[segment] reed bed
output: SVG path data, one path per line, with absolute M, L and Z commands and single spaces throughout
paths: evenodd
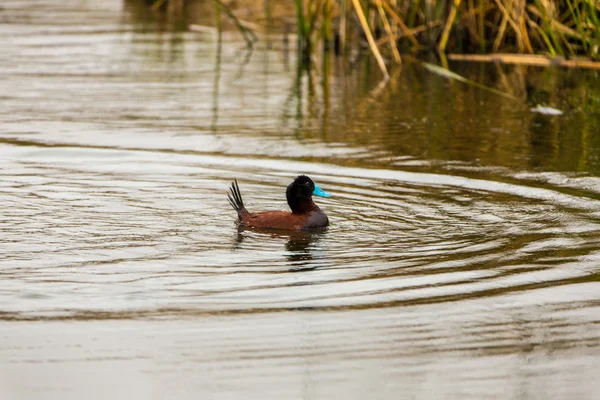
M 323 42 L 327 50 L 332 39 L 338 41 L 337 49 L 342 53 L 349 48 L 347 38 L 352 36 L 351 27 L 359 30 L 383 70 L 381 53 L 386 50 L 396 62 L 400 62 L 399 51 L 417 52 L 434 48 L 443 53 L 498 53 L 543 54 L 571 58 L 585 56 L 594 59 L 599 59 L 600 33 L 600 2 L 592 0 L 376 0 L 295 0 L 297 13 L 298 33 L 307 44 Z M 332 26 L 338 27 L 333 36 L 330 31 Z
M 261 23 L 261 12 L 272 24 L 274 17 L 288 22 L 292 16 L 296 27 L 299 48 L 307 60 L 318 51 L 333 51 L 337 54 L 346 54 L 368 46 L 383 72 L 387 76 L 386 59 L 400 64 L 402 53 L 415 53 L 435 49 L 441 53 L 478 54 L 508 53 L 513 54 L 534 54 L 571 59 L 582 57 L 593 60 L 600 60 L 600 1 L 596 0 L 295 0 L 291 2 L 279 2 L 272 0 L 212 0 L 217 6 L 231 8 L 231 15 L 241 13 L 239 18 L 248 20 L 247 16 L 253 16 L 252 23 Z M 163 6 L 170 2 L 181 2 L 194 0 L 155 0 L 154 7 Z M 254 13 L 247 10 L 258 10 Z

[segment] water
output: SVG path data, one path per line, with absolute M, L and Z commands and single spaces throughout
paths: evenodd
M 293 54 L 287 56 L 277 40 L 248 54 L 235 33 L 224 34 L 220 48 L 213 32 L 172 32 L 128 2 L 52 1 L 5 1 L 0 12 L 0 99 L 0 397 L 4 399 L 206 398 L 486 398 L 595 399 L 595 378 L 600 371 L 600 193 L 598 141 L 600 78 L 593 72 L 454 64 L 456 72 L 519 97 L 513 100 L 437 77 L 415 63 L 396 71 L 384 87 L 374 65 L 361 60 L 351 68 L 336 60 L 325 60 L 316 73 L 298 73 Z M 284 187 L 299 173 L 308 174 L 335 197 L 317 200 L 333 223 L 327 233 L 270 234 L 237 229 L 224 193 L 235 177 L 251 210 L 285 209 Z M 564 111 L 559 117 L 532 112 L 537 104 Z

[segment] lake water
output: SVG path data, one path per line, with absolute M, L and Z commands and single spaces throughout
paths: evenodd
M 0 399 L 297 399 L 367 398 L 472 399 L 596 399 L 600 360 L 600 76 L 599 72 L 453 63 L 451 70 L 513 96 L 509 98 L 437 76 L 416 62 L 392 69 L 390 82 L 383 85 L 375 61 L 359 58 L 351 62 L 325 57 L 309 72 L 298 68 L 294 52 L 286 53 L 280 40 L 259 41 L 251 54 L 235 31 L 219 36 L 209 29 L 198 32 L 173 30 L 160 18 L 122 1 L 5 0 L 0 7 L 0 300 Z M 307 174 L 334 197 L 317 200 L 332 221 L 328 232 L 309 234 L 270 234 L 237 229 L 225 192 L 235 177 L 250 210 L 286 209 L 284 187 L 300 173 Z M 530 111 L 538 105 L 560 109 L 563 115 L 546 115 Z

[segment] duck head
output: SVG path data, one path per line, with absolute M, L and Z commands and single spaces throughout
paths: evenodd
M 331 195 L 323 190 L 318 186 L 306 175 L 300 175 L 286 188 L 286 198 L 289 206 L 293 213 L 303 213 L 318 209 L 312 200 L 312 196 L 314 195 L 322 197 L 330 197 Z

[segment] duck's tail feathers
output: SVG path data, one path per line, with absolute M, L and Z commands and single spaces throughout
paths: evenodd
M 237 212 L 239 217 L 241 218 L 243 212 L 248 212 L 245 208 L 239 187 L 236 178 L 231 186 L 231 187 L 227 194 L 228 200 L 231 205 Z

